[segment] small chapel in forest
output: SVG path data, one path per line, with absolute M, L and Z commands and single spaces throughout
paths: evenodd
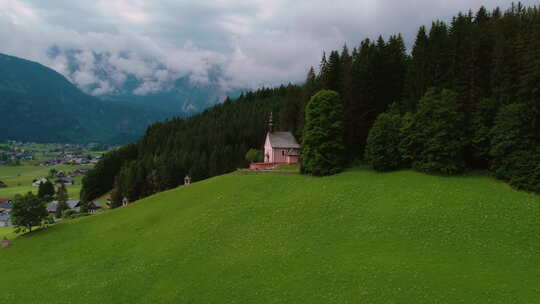
M 300 154 L 300 146 L 291 132 L 275 132 L 273 122 L 272 115 L 271 113 L 268 125 L 268 129 L 265 140 L 264 147 L 264 163 L 254 163 L 250 164 L 250 169 L 258 170 L 271 168 L 279 164 L 295 164 L 299 162 Z
M 271 114 L 268 125 L 268 133 L 267 131 L 264 147 L 264 163 L 273 163 L 280 164 L 284 163 L 289 164 L 293 164 L 298 163 L 300 154 L 300 146 L 291 132 L 274 132 L 272 116 Z

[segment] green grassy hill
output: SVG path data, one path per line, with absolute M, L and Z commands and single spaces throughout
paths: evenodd
M 130 206 L 91 217 L 66 222 L 36 233 L 18 237 L 11 248 L 1 251 L 0 303 L 342 303 L 538 303 L 540 295 L 540 196 L 516 191 L 488 177 L 473 175 L 461 177 L 435 177 L 407 171 L 384 174 L 363 170 L 354 170 L 333 177 L 313 178 L 290 174 L 233 173 L 155 195 Z

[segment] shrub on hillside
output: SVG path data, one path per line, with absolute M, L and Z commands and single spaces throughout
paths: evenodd
M 409 161 L 414 169 L 430 173 L 453 174 L 464 171 L 465 165 L 463 151 L 466 144 L 463 126 L 464 116 L 458 109 L 456 93 L 450 90 L 431 88 L 420 101 L 416 113 L 410 117 L 405 117 L 402 128 L 402 139 L 400 143 L 400 149 L 405 160 Z
M 322 90 L 312 97 L 306 107 L 305 112 L 305 124 L 303 134 L 301 172 L 307 174 L 318 176 L 330 175 L 335 174 L 343 170 L 344 162 L 344 147 L 343 138 L 344 134 L 342 102 L 338 93 L 330 90 Z
M 533 151 L 517 151 L 513 153 L 508 157 L 507 162 L 508 164 L 507 169 L 509 169 L 508 174 L 506 178 L 511 186 L 517 189 L 540 193 L 540 146 Z
M 402 164 L 402 159 L 399 147 L 400 139 L 401 117 L 398 113 L 392 112 L 384 113 L 379 115 L 369 133 L 366 146 L 365 158 L 372 168 L 379 171 L 388 171 L 398 169 Z
M 263 161 L 263 154 L 261 150 L 253 149 L 251 149 L 246 153 L 245 158 L 248 163 L 252 163 L 261 162 Z
M 64 219 L 73 219 L 83 217 L 89 216 L 91 214 L 83 212 L 77 213 L 78 212 L 73 212 L 66 215 L 65 214 Z
M 52 216 L 47 216 L 44 221 L 45 224 L 51 225 L 55 223 L 54 217 Z
M 69 209 L 63 212 L 62 216 L 64 219 L 68 219 L 72 217 L 73 215 L 77 213 L 76 211 Z

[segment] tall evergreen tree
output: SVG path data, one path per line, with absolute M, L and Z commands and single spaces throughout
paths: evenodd
M 327 75 L 325 79 L 326 83 L 325 82 L 324 88 L 328 90 L 332 90 L 341 93 L 342 91 L 342 70 L 341 59 L 338 51 L 332 51 L 328 59 L 328 62 L 326 66 L 326 71 Z
M 317 78 L 319 78 L 317 80 L 321 89 L 327 89 L 328 84 L 329 80 L 328 68 L 328 64 L 325 51 L 323 54 L 321 61 L 319 65 L 319 73 Z
M 62 183 L 60 187 L 58 188 L 56 196 L 57 201 L 58 201 L 55 215 L 57 218 L 61 218 L 64 211 L 70 208 L 68 207 L 67 203 L 68 197 L 68 193 L 66 188 L 64 184 Z
M 429 81 L 430 77 L 429 68 L 429 55 L 428 51 L 429 43 L 425 27 L 421 26 L 417 34 L 414 45 L 412 49 L 412 57 L 408 65 L 406 83 L 406 106 L 407 110 L 414 111 L 417 103 L 427 90 L 430 85 Z
M 55 189 L 53 184 L 48 179 L 46 182 L 39 184 L 38 191 L 38 197 L 43 200 L 52 200 L 53 197 L 55 193 Z
M 305 108 L 307 104 L 311 98 L 316 92 L 320 90 L 320 86 L 316 75 L 313 67 L 311 67 L 308 72 L 304 85 L 302 88 L 303 92 L 302 93 L 302 101 L 298 115 L 298 130 L 296 134 L 298 138 L 302 139 L 301 138 L 304 126 L 305 114 Z

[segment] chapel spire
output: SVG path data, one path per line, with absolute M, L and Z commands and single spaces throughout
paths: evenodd
M 270 112 L 270 115 L 268 123 L 268 132 L 273 133 L 274 131 L 273 114 L 274 113 Z

